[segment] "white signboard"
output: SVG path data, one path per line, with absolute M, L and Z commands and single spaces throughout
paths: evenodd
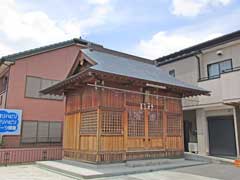
M 20 135 L 21 131 L 22 114 L 22 110 L 6 109 L 0 109 L 0 135 Z

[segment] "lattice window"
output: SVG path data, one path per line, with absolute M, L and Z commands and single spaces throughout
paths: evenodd
M 101 123 L 102 133 L 105 134 L 122 134 L 123 132 L 122 116 L 122 112 L 105 111 L 104 110 L 101 114 Z
M 81 125 L 80 129 L 80 133 L 83 134 L 96 134 L 97 132 L 97 111 L 91 111 L 87 112 L 83 112 L 81 116 L 81 121 L 80 125 Z
M 170 136 L 181 136 L 181 130 L 182 132 L 181 123 L 181 115 L 179 114 L 168 113 L 167 118 L 167 135 Z
M 163 113 L 161 112 L 149 112 L 149 121 L 148 128 L 149 136 L 153 137 L 156 136 L 162 136 L 163 134 Z
M 145 134 L 144 130 L 145 130 L 144 113 L 143 111 L 129 111 L 128 114 L 128 136 L 144 136 Z

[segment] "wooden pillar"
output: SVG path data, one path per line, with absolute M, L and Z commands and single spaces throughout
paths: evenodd
M 68 135 L 67 132 L 68 126 L 67 119 L 68 119 L 66 114 L 66 112 L 64 116 L 63 131 L 63 151 L 64 151 L 67 145 L 67 139 Z
M 179 103 L 181 115 L 180 114 L 181 118 L 180 116 L 181 120 L 180 119 L 181 122 L 181 151 L 185 152 L 184 151 L 184 130 L 183 117 L 182 104 L 182 100 L 179 100 Z
M 80 149 L 80 129 L 81 117 L 81 113 L 80 112 L 75 115 L 76 117 L 76 142 L 77 140 L 76 145 L 75 149 L 79 151 Z
M 147 149 L 148 149 L 150 141 L 149 136 L 148 137 L 149 131 L 148 133 L 149 129 L 148 124 L 149 126 L 148 121 L 148 117 L 149 111 L 148 110 L 144 110 L 144 114 L 145 128 L 145 145 L 144 145 L 146 150 Z
M 126 103 L 126 93 L 124 93 L 124 106 L 123 119 L 123 123 L 124 139 L 124 150 L 125 152 L 123 156 L 123 160 L 126 161 L 127 159 L 127 153 L 128 147 L 127 149 L 128 144 L 127 146 L 128 136 L 128 115 Z
M 98 88 L 96 89 L 95 90 L 97 97 L 98 104 L 97 109 L 97 127 L 96 142 L 97 151 L 96 154 L 96 163 L 99 163 L 101 160 L 100 156 L 101 142 L 100 143 L 101 139 L 101 110 L 100 108 L 102 103 L 101 102 L 101 97 L 102 93 L 100 92 L 103 90 Z
M 165 154 L 166 156 L 167 146 L 167 100 L 165 96 L 164 98 L 164 103 L 163 118 L 163 138 L 164 148 Z
M 100 108 L 98 106 L 97 113 L 97 127 L 96 142 L 97 151 L 96 156 L 96 162 L 99 163 L 101 159 L 100 158 L 100 145 L 101 141 L 100 143 L 101 137 L 101 120 L 100 116 L 101 112 Z

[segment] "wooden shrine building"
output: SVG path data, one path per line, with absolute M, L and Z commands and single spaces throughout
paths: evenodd
M 64 158 L 89 162 L 98 163 L 112 162 L 129 160 L 150 158 L 173 157 L 182 156 L 184 151 L 183 138 L 183 117 L 181 102 L 181 98 L 191 96 L 208 94 L 208 92 L 198 87 L 187 84 L 176 79 L 163 72 L 152 64 L 125 54 L 115 53 L 97 49 L 81 49 L 68 78 L 46 89 L 42 90 L 42 93 L 56 94 L 60 94 L 64 93 L 66 97 L 66 103 L 63 140 Z

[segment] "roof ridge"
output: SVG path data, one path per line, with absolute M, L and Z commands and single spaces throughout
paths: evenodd
M 158 58 L 154 60 L 160 63 L 163 62 L 163 63 L 167 61 L 171 62 L 171 58 L 172 59 L 176 58 L 185 54 L 185 55 L 191 53 L 195 52 L 200 51 L 203 49 L 209 48 L 215 45 L 215 46 L 219 44 L 233 40 L 237 38 L 240 38 L 240 30 L 239 30 L 232 32 L 215 38 L 202 42 L 186 48 L 180 50 L 169 54 Z
M 18 59 L 20 59 L 45 52 L 50 51 L 57 49 L 58 49 L 73 45 L 74 44 L 81 44 L 86 46 L 90 44 L 98 46 L 102 46 L 101 45 L 94 43 L 91 42 L 80 38 L 74 38 L 72 39 L 60 42 L 54 43 L 48 45 L 42 46 L 36 48 L 30 49 L 23 51 L 15 53 L 9 55 L 3 56 L 0 59 L 0 61 L 6 60 L 10 61 L 14 61 Z
M 134 55 L 130 54 L 115 50 L 103 47 L 99 48 L 88 49 L 91 51 L 91 50 L 93 51 L 97 51 L 103 53 L 111 54 L 111 55 L 119 57 L 126 58 L 140 62 L 153 65 L 154 64 L 154 60 L 146 59 L 148 58 L 141 57 Z

